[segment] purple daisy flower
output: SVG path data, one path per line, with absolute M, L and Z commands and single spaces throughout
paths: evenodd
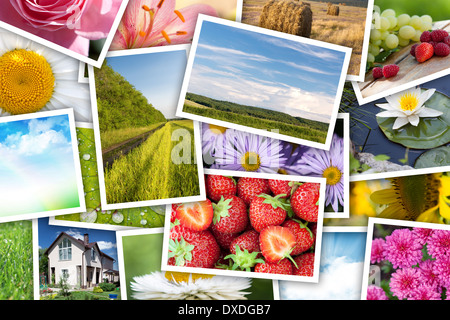
M 398 297 L 399 301 L 410 297 L 413 292 L 420 284 L 420 278 L 419 274 L 418 269 L 414 268 L 401 268 L 396 270 L 396 272 L 392 274 L 389 285 L 391 291 L 394 296 Z
M 373 264 L 378 263 L 384 260 L 384 249 L 383 247 L 385 243 L 385 240 L 382 238 L 377 238 L 372 241 L 371 254 L 371 263 Z
M 280 140 L 270 138 L 236 130 L 228 129 L 225 134 L 225 140 L 222 148 L 216 148 L 214 153 L 215 163 L 210 167 L 225 170 L 277 173 L 280 167 L 284 166 L 286 159 L 283 152 L 283 145 Z
M 301 158 L 291 169 L 294 170 L 305 176 L 326 177 L 326 206 L 331 205 L 334 211 L 337 212 L 339 204 L 343 205 L 344 203 L 343 197 L 344 191 L 344 179 L 343 175 L 344 171 L 344 159 L 343 155 L 344 149 L 344 139 L 335 134 L 334 134 L 329 151 L 314 148 L 310 148 L 305 152 Z
M 282 149 L 283 155 L 286 159 L 285 163 L 281 166 L 279 172 L 291 175 L 301 175 L 302 173 L 296 170 L 296 165 L 300 160 L 305 152 L 310 148 L 302 145 L 295 145 L 291 143 L 287 142 L 282 142 Z
M 385 258 L 390 262 L 391 262 L 394 268 L 410 267 L 417 264 L 421 261 L 423 255 L 422 250 L 422 246 L 412 232 L 412 231 L 406 228 L 396 229 L 390 235 L 385 237 L 384 252 Z
M 429 239 L 428 238 L 427 249 L 428 253 L 434 258 L 438 258 L 442 255 L 450 255 L 450 231 L 448 230 L 434 230 L 434 231 Z
M 368 300 L 389 300 L 385 292 L 382 288 L 375 285 L 369 285 L 367 289 L 367 293 L 366 298 Z
M 202 150 L 204 161 L 208 164 L 212 164 L 214 161 L 214 154 L 217 148 L 222 148 L 224 144 L 225 140 L 225 135 L 227 128 L 222 127 L 206 123 L 202 123 L 201 129 L 202 145 Z

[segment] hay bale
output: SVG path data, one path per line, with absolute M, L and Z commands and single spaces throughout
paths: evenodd
M 305 37 L 310 37 L 311 33 L 312 17 L 312 12 L 309 4 L 302 2 L 287 0 L 278 1 L 274 0 L 269 0 L 264 6 L 261 15 L 260 14 L 259 27 Z
M 339 6 L 336 5 L 332 5 L 328 7 L 327 14 L 328 15 L 338 16 L 339 14 Z

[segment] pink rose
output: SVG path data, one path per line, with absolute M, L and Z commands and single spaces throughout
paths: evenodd
M 111 28 L 123 0 L 12 0 L 3 0 L 2 7 L 0 14 L 0 20 L 11 25 L 83 55 L 87 56 L 89 49 L 89 40 L 94 40 L 106 38 Z

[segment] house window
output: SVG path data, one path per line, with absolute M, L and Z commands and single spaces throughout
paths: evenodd
M 69 239 L 65 238 L 64 238 L 59 245 L 59 259 L 62 260 L 71 260 L 72 258 L 72 253 L 71 242 Z
M 68 279 L 69 277 L 69 273 L 68 269 L 61 269 L 61 278 L 64 279 Z
M 95 250 L 93 249 L 91 249 L 91 261 L 96 261 L 96 257 L 97 255 Z

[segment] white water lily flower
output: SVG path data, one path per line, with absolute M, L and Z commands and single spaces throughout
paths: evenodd
M 216 276 L 212 275 L 194 274 L 175 272 L 153 272 L 153 273 L 141 276 L 134 277 L 130 285 L 133 292 L 133 298 L 140 300 L 246 300 L 245 295 L 250 293 L 241 291 L 251 287 L 251 279 L 245 278 Z
M 421 92 L 421 88 L 417 87 L 416 88 L 404 91 L 385 97 L 388 103 L 380 104 L 375 104 L 379 107 L 385 110 L 377 114 L 377 117 L 396 117 L 393 127 L 393 129 L 398 129 L 409 123 L 414 126 L 418 125 L 421 117 L 437 117 L 443 114 L 442 112 L 429 108 L 425 107 L 425 103 L 434 93 L 436 89 L 432 89 Z
M 73 108 L 76 121 L 91 121 L 91 110 L 89 90 L 88 84 L 78 82 L 79 61 L 66 55 L 53 50 L 4 29 L 0 29 L 0 116 L 6 116 L 60 109 Z

